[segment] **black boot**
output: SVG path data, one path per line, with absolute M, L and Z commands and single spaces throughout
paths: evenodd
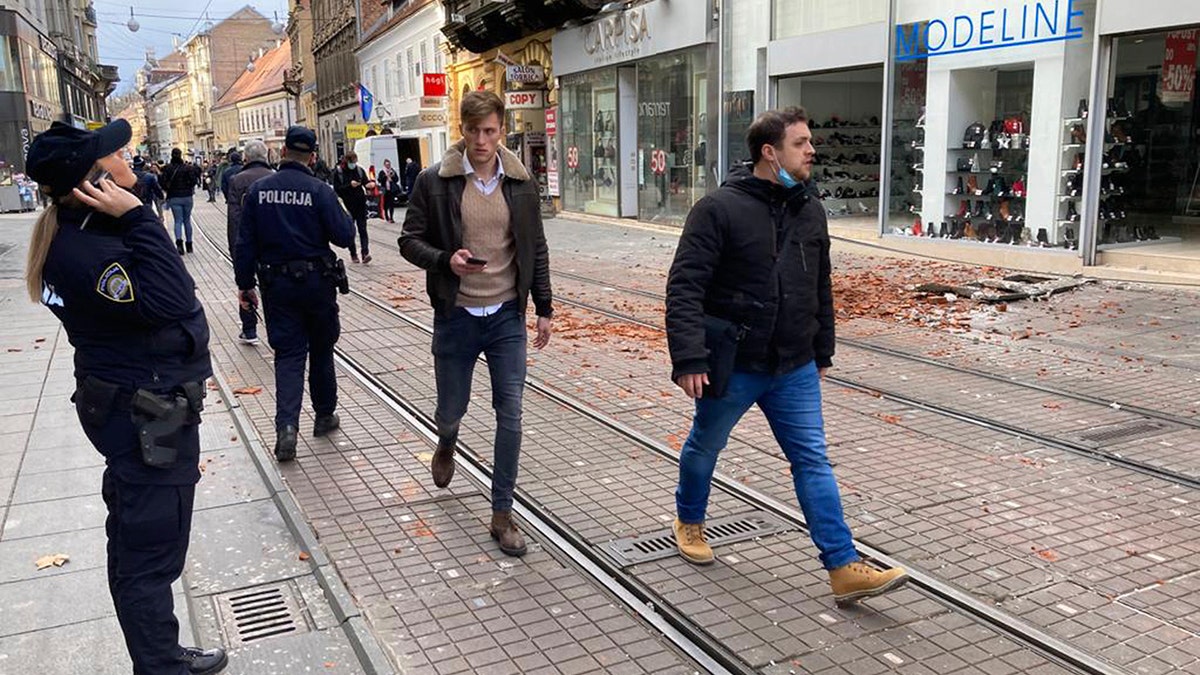
M 1088 102 L 1086 98 L 1084 99 L 1080 99 L 1077 111 L 1077 116 L 1082 119 L 1086 119 L 1088 116 Z
M 186 244 L 186 252 L 190 254 L 194 252 L 193 246 L 193 242 L 191 241 L 187 241 Z
M 185 250 L 183 240 L 177 239 L 175 243 L 179 254 L 184 256 Z
M 963 194 L 964 190 L 964 186 L 962 176 L 958 176 L 956 186 L 952 194 L 957 195 Z
M 448 487 L 455 472 L 455 465 L 454 458 L 458 429 L 457 423 L 453 428 L 439 429 L 439 441 L 438 446 L 431 461 L 431 472 L 434 483 L 438 488 Z
M 1046 228 L 1039 228 L 1037 234 L 1037 241 L 1041 247 L 1049 247 L 1048 234 Z
M 274 451 L 277 461 L 282 462 L 293 461 L 296 455 L 297 437 L 298 433 L 297 426 L 288 424 L 283 426 L 277 430 L 277 440 Z
M 1080 218 L 1076 210 L 1074 201 L 1069 201 L 1066 214 L 1067 219 L 1071 221 L 1076 221 Z
M 191 647 L 185 647 L 181 656 L 182 660 L 188 664 L 188 672 L 192 675 L 214 675 L 224 669 L 228 663 L 228 657 L 223 649 L 217 648 L 207 650 Z
M 339 428 L 340 426 L 340 419 L 336 413 L 332 413 L 327 415 L 321 415 L 317 416 L 314 422 L 313 435 L 315 437 L 323 436 Z

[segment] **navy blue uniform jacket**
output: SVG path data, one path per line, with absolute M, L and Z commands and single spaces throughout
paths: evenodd
M 354 227 L 349 215 L 342 209 L 332 188 L 315 177 L 307 168 L 296 162 L 287 161 L 281 164 L 278 172 L 260 179 L 252 184 L 243 201 L 242 218 L 235 250 L 235 273 L 238 289 L 247 290 L 255 287 L 255 271 L 258 263 L 276 264 L 296 260 L 330 260 L 333 256 L 329 243 L 345 248 L 354 242 Z
M 204 381 L 212 372 L 208 348 L 209 334 L 205 313 L 195 294 L 195 284 L 169 236 L 149 207 L 141 206 L 117 219 L 89 210 L 59 209 L 59 229 L 50 247 L 43 271 L 43 303 L 60 319 L 75 350 L 75 375 L 81 379 L 89 375 L 120 386 L 130 394 L 139 387 L 163 394 L 186 382 Z M 90 212 L 85 229 L 79 227 Z

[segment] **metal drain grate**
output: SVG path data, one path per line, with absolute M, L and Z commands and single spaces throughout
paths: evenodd
M 748 513 L 710 520 L 705 525 L 706 540 L 713 547 L 747 540 L 784 531 L 788 529 L 783 523 L 758 510 Z M 664 532 L 614 540 L 604 545 L 604 550 L 622 567 L 669 557 L 678 554 L 673 531 L 669 529 Z
M 1098 446 L 1128 441 L 1137 438 L 1157 435 L 1170 431 L 1175 428 L 1166 422 L 1148 419 L 1141 419 L 1128 422 L 1104 426 L 1079 433 L 1077 437 L 1081 440 Z
M 227 636 L 235 643 L 244 644 L 275 636 L 305 632 L 309 629 L 302 617 L 294 595 L 290 587 L 285 585 L 240 590 L 217 597 L 217 604 Z

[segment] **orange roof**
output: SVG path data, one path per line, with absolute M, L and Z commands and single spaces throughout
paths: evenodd
M 279 46 L 267 52 L 261 57 L 254 61 L 255 67 L 254 71 L 244 71 L 234 83 L 212 107 L 216 108 L 226 106 L 267 94 L 283 90 L 284 76 L 291 64 L 290 42 L 285 38 Z

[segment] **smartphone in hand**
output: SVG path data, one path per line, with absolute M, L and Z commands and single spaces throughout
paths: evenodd
M 488 260 L 475 257 L 468 257 L 466 260 L 467 263 L 474 265 L 486 265 Z

